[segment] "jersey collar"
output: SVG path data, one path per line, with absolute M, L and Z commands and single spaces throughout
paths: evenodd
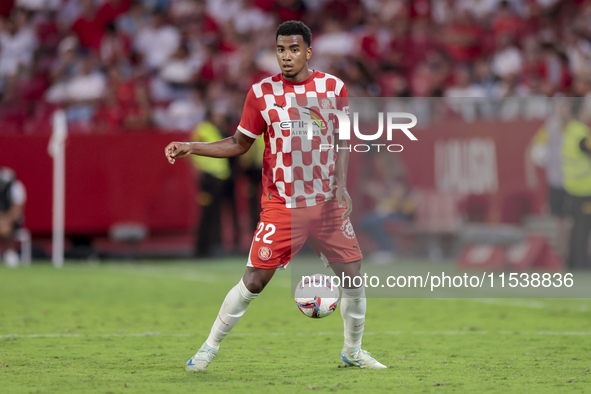
M 317 75 L 318 71 L 314 70 L 313 70 L 312 74 L 305 80 L 300 82 L 292 82 L 287 80 L 283 77 L 282 73 L 279 74 L 282 82 L 289 85 L 304 85 L 308 83 L 314 79 Z

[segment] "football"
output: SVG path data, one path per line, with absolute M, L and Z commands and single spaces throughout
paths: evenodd
M 303 314 L 311 318 L 322 318 L 330 315 L 338 306 L 340 295 L 338 287 L 333 284 L 329 276 L 322 274 L 314 274 L 305 277 L 299 282 L 295 291 L 295 301 L 298 308 Z

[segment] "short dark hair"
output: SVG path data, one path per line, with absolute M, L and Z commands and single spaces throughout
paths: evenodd
M 312 36 L 311 30 L 303 22 L 299 21 L 292 20 L 290 21 L 286 21 L 280 24 L 276 32 L 276 41 L 279 35 L 284 36 L 301 35 L 304 41 L 309 48 L 311 46 Z

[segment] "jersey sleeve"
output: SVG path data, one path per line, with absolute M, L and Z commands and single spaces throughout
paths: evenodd
M 238 127 L 238 130 L 247 136 L 253 138 L 260 138 L 265 130 L 267 129 L 267 125 L 261 114 L 258 101 L 254 93 L 252 87 L 248 93 L 245 102 L 240 123 Z

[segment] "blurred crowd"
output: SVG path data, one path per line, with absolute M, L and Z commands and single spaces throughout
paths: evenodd
M 279 72 L 275 54 L 275 30 L 280 22 L 293 19 L 302 20 L 312 29 L 314 52 L 310 66 L 338 76 L 347 84 L 350 97 L 522 97 L 585 96 L 591 93 L 591 1 L 582 0 L 178 0 L 3 0 L 0 5 L 0 131 L 33 133 L 47 127 L 52 111 L 58 107 L 66 108 L 68 120 L 73 129 L 83 132 L 136 129 L 192 130 L 210 113 L 224 115 L 230 124 L 238 124 L 246 92 L 254 82 Z

